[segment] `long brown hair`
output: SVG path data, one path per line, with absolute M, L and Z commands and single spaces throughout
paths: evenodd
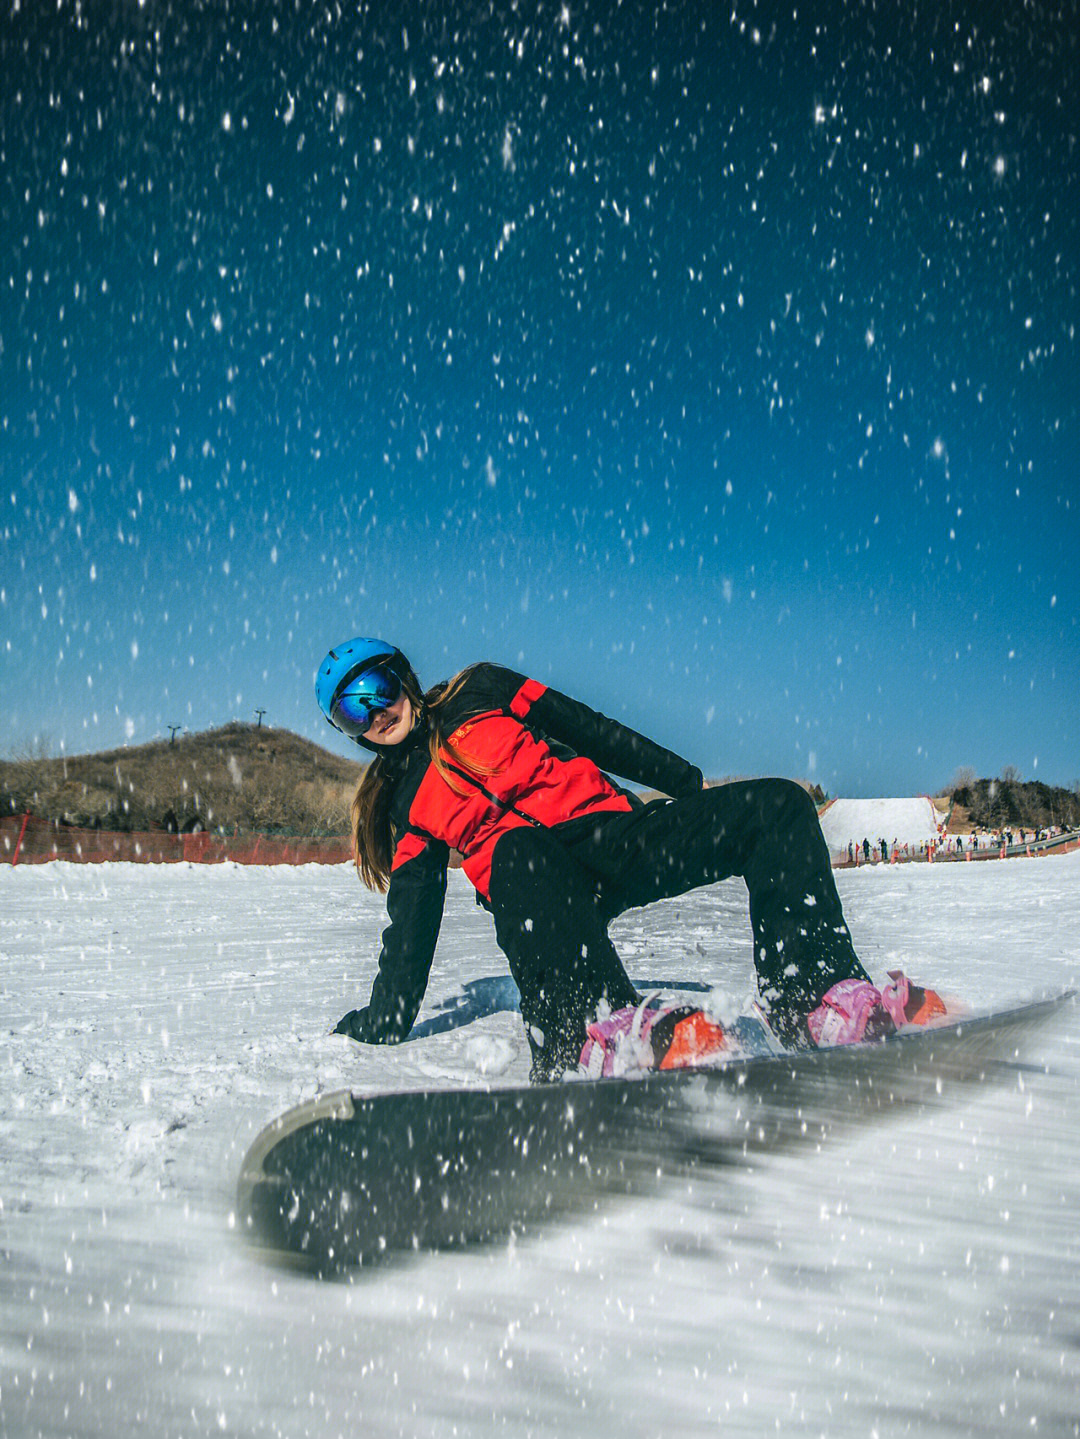
M 376 757 L 363 774 L 351 803 L 351 833 L 354 862 L 362 882 L 373 891 L 385 892 L 389 884 L 395 838 L 390 819 L 390 808 L 394 785 L 381 758 Z M 471 666 L 423 694 L 418 679 L 410 666 L 402 672 L 402 688 L 420 721 L 426 724 L 429 756 L 442 778 L 460 796 L 469 792 L 462 781 L 448 766 L 448 762 L 480 777 L 490 776 L 494 769 L 464 755 L 445 736 L 441 708 L 457 694 L 476 666 Z

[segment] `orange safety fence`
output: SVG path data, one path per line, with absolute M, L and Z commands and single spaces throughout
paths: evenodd
M 992 843 L 985 840 L 977 850 L 966 848 L 961 852 L 933 847 L 895 856 L 893 862 L 912 862 L 951 863 L 959 861 L 982 861 L 1021 857 L 1037 857 L 1075 852 L 1080 849 L 1080 831 L 1071 831 L 1035 841 L 1018 842 L 1008 845 L 996 840 Z M 857 847 L 856 857 L 849 860 L 846 850 L 836 851 L 831 856 L 832 868 L 837 869 L 872 867 L 883 862 L 877 857 L 881 850 L 874 846 L 870 860 L 864 860 L 861 847 Z
M 28 815 L 0 817 L 0 863 L 16 864 L 43 863 L 58 859 L 94 863 L 120 860 L 147 863 L 215 863 L 270 864 L 343 863 L 352 858 L 348 837 L 299 837 L 256 834 L 225 836 L 208 833 L 176 834 L 165 832 L 123 832 L 74 827 Z

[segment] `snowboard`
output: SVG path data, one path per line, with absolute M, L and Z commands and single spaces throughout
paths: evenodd
M 731 1057 L 710 1067 L 530 1086 L 358 1094 L 337 1091 L 292 1109 L 268 1125 L 252 1144 L 241 1166 L 237 1199 L 240 1228 L 259 1249 L 326 1274 L 413 1252 L 455 1247 L 531 1233 L 560 1214 L 588 1212 L 615 1194 L 636 1192 L 697 1166 L 747 1164 L 761 1151 L 794 1144 L 830 1144 L 854 1125 L 951 1101 L 985 1082 L 1015 1074 L 1037 1032 L 1075 997 L 1070 993 L 1003 1011 L 901 1032 L 873 1043 L 804 1051 L 780 1051 L 765 1027 L 751 1017 L 735 1021 Z

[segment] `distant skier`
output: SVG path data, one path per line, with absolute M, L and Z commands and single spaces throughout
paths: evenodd
M 356 869 L 368 887 L 386 892 L 389 917 L 369 1004 L 344 1016 L 334 1031 L 368 1043 L 395 1043 L 407 1038 L 424 996 L 441 923 L 450 850 L 456 849 L 483 905 L 495 916 L 496 937 L 518 986 L 535 1081 L 555 1079 L 578 1066 L 586 1043 L 601 1050 L 613 1030 L 637 1025 L 649 1038 L 650 1062 L 662 1068 L 691 1063 L 724 1048 L 723 1031 L 693 1007 L 644 1008 L 606 931 L 622 911 L 737 874 L 747 881 L 759 992 L 772 1026 L 786 1044 L 842 1043 L 880 1035 L 945 1011 L 940 999 L 896 974 L 885 991 L 876 988 L 854 954 L 813 801 L 802 787 L 783 779 L 758 779 L 705 788 L 700 770 L 668 750 L 541 683 L 494 664 L 479 663 L 425 692 L 403 653 L 390 643 L 359 637 L 331 650 L 318 668 L 315 690 L 322 713 L 337 730 L 376 756 L 360 782 L 351 810 Z M 673 797 L 647 803 L 612 781 L 605 770 Z

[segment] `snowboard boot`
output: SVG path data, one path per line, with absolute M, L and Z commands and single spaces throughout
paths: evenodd
M 902 971 L 889 971 L 889 979 L 894 982 L 882 990 L 882 1002 L 892 1017 L 898 1029 L 911 1025 L 925 1026 L 938 1019 L 946 1018 L 955 1006 L 950 1006 L 942 996 L 935 991 L 917 986 L 910 981 Z
M 670 1011 L 654 1024 L 650 1033 L 650 1041 L 657 1067 L 662 1070 L 686 1068 L 709 1062 L 728 1047 L 722 1027 L 712 1020 L 701 1010 L 682 1007 Z
M 587 1028 L 588 1037 L 581 1053 L 578 1072 L 581 1077 L 627 1076 L 657 1069 L 665 1070 L 689 1067 L 710 1062 L 728 1048 L 723 1028 L 693 1006 L 671 1004 L 658 995 L 650 995 L 640 1005 L 624 1007 L 590 1023 Z
M 888 976 L 893 983 L 880 990 L 866 980 L 848 979 L 833 985 L 807 1018 L 807 1027 L 814 1044 L 819 1047 L 841 1045 L 881 1039 L 907 1026 L 928 1024 L 949 1014 L 948 1006 L 939 994 L 911 983 L 902 971 L 891 971 Z

